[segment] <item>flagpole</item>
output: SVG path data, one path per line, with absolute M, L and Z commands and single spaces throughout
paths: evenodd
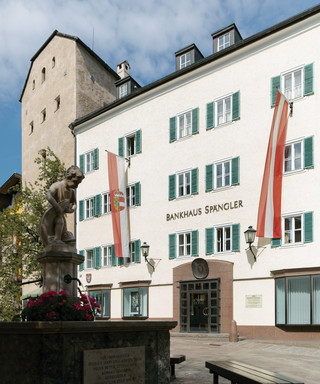
M 129 158 L 120 156 L 110 151 L 106 150 L 105 150 L 106 152 L 111 154 L 119 158 L 126 160 L 128 163 L 129 168 L 131 164 L 130 156 Z

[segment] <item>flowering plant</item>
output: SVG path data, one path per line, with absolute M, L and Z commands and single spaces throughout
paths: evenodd
M 38 298 L 30 297 L 25 308 L 23 310 L 21 314 L 23 321 L 27 320 L 28 321 L 92 321 L 97 313 L 101 313 L 100 307 L 96 300 L 82 293 L 79 301 L 71 302 L 67 297 L 67 293 L 61 290 L 58 294 L 54 291 L 50 291 L 45 293 L 44 293 Z

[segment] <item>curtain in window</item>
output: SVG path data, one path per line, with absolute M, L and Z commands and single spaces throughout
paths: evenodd
M 312 323 L 315 324 L 320 324 L 320 275 L 318 275 L 312 277 Z
M 279 324 L 285 324 L 285 280 L 286 279 L 282 278 L 276 280 L 276 323 Z
M 304 277 L 298 277 L 288 278 L 287 282 L 288 298 L 288 324 L 310 324 L 310 279 L 309 275 Z

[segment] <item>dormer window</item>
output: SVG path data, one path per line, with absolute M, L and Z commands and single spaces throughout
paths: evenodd
M 125 97 L 128 93 L 128 83 L 124 83 L 126 84 L 122 84 L 119 88 L 119 98 Z
M 218 51 L 220 51 L 230 46 L 230 32 L 227 33 L 223 35 L 218 38 Z
M 180 56 L 180 69 L 182 69 L 190 65 L 191 65 L 191 54 L 192 53 L 188 52 L 187 53 Z

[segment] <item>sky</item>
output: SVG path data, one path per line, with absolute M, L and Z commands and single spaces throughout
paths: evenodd
M 235 22 L 243 38 L 246 38 L 319 4 L 319 0 L 160 0 L 4 0 L 0 0 L 0 187 L 14 173 L 21 173 L 21 105 L 19 101 L 30 66 L 30 60 L 54 30 L 78 37 L 116 71 L 116 65 L 126 59 L 130 64 L 132 76 L 142 87 L 175 71 L 175 52 L 194 42 L 205 57 L 212 55 L 212 41 L 211 34 Z

